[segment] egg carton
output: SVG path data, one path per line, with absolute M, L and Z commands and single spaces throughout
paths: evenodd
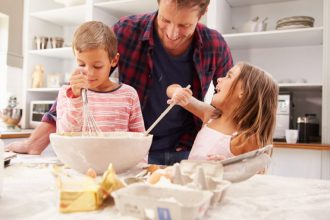
M 210 201 L 213 194 L 209 191 L 195 190 L 180 186 L 166 188 L 157 186 L 139 183 L 135 183 L 112 193 L 116 207 L 122 215 L 127 215 L 136 217 L 140 219 L 172 220 L 177 219 L 194 220 L 203 217 L 210 205 Z
M 224 172 L 222 164 L 214 162 L 207 162 L 187 160 L 183 160 L 180 164 L 174 164 L 172 170 L 173 174 L 172 175 L 172 183 L 188 187 L 194 189 L 209 191 L 212 193 L 211 204 L 213 206 L 220 202 L 224 192 L 229 187 L 231 183 L 227 180 L 223 180 L 223 172 Z

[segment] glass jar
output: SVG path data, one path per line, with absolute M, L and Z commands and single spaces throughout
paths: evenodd
M 297 118 L 298 136 L 298 142 L 302 143 L 306 143 L 317 142 L 320 140 L 319 131 L 319 122 L 316 116 L 316 114 L 305 114 L 305 116 Z

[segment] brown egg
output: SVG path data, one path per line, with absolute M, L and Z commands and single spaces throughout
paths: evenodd
M 91 168 L 90 168 L 86 171 L 86 175 L 94 179 L 97 177 L 97 174 L 95 170 Z
M 170 180 L 171 180 L 171 176 L 163 169 L 159 169 L 155 171 L 149 176 L 149 177 L 147 181 L 148 182 L 151 184 L 155 184 L 159 181 L 162 176 Z

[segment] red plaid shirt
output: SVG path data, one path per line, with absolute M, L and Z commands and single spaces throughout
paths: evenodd
M 117 36 L 118 42 L 118 50 L 120 57 L 118 65 L 120 81 L 126 84 L 130 85 L 136 89 L 139 96 L 142 108 L 142 111 L 148 98 L 148 91 L 152 82 L 151 73 L 153 67 L 152 58 L 154 43 L 153 33 L 154 23 L 158 12 L 155 13 L 131 16 L 122 18 L 114 25 L 113 29 Z M 197 74 L 194 74 L 192 87 L 191 88 L 195 97 L 203 101 L 212 80 L 215 86 L 217 82 L 217 78 L 225 76 L 227 72 L 233 65 L 232 57 L 228 46 L 219 32 L 208 28 L 202 24 L 198 24 L 194 36 L 193 45 L 194 49 L 193 54 L 193 60 Z M 180 141 L 180 147 L 191 147 L 197 133 L 201 127 L 201 121 L 196 117 L 194 117 L 194 128 L 190 129 L 189 133 L 183 135 Z M 45 114 L 42 120 L 54 124 L 53 118 L 56 117 L 56 107 L 53 106 L 51 110 Z
M 152 82 L 151 73 L 153 68 L 152 57 L 154 44 L 153 29 L 157 13 L 137 15 L 122 18 L 114 25 L 113 29 L 117 36 L 118 42 L 118 52 L 120 53 L 119 66 L 119 75 L 120 81 L 132 86 L 137 90 L 140 100 L 143 109 L 148 98 L 148 92 Z M 212 30 L 201 24 L 198 24 L 194 33 L 193 48 L 194 46 L 193 59 L 197 74 L 194 75 L 193 80 L 192 89 L 194 96 L 203 101 L 212 80 L 215 86 L 217 82 L 217 78 L 225 76 L 227 72 L 233 65 L 232 57 L 229 49 L 223 37 L 216 31 Z M 180 147 L 184 146 L 190 148 L 197 133 L 201 127 L 201 121 L 195 116 L 195 127 L 187 134 L 182 137 L 180 143 Z

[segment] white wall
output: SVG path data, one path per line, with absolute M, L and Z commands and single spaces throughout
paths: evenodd
M 24 0 L 0 0 L 0 13 L 8 14 L 9 18 L 9 39 L 7 59 L 7 65 L 22 68 L 23 62 L 22 42 L 23 24 L 23 12 Z
M 7 60 L 8 42 L 8 32 L 9 18 L 6 14 L 0 13 L 0 97 L 4 97 L 2 96 L 6 93 L 7 81 Z M 0 107 L 3 107 L 5 103 L 4 99 L 0 98 Z
M 20 68 L 9 66 L 7 66 L 7 73 L 8 71 L 7 78 L 7 85 L 11 85 L 7 87 L 6 93 L 4 98 L 7 105 L 7 103 L 9 96 L 13 95 L 17 97 L 18 105 L 18 106 L 22 108 L 23 101 L 22 96 L 23 81 L 22 80 L 23 70 Z

